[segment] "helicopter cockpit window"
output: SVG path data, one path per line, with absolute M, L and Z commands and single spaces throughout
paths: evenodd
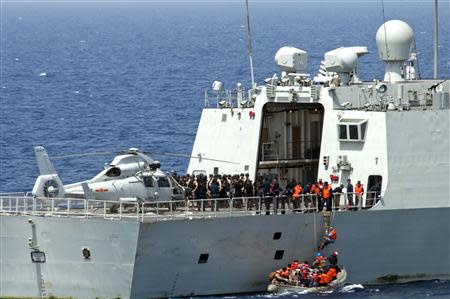
M 152 176 L 144 176 L 143 179 L 145 187 L 154 187 L 154 181 Z
M 159 177 L 157 178 L 158 186 L 159 187 L 170 187 L 170 185 L 169 180 L 165 177 Z
M 120 176 L 121 173 L 120 168 L 116 167 L 112 167 L 108 169 L 106 173 L 106 176 L 111 177 L 116 177 Z

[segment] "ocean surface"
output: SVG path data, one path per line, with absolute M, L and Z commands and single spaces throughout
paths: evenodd
M 149 150 L 165 169 L 184 173 L 188 164 L 188 158 L 163 156 L 159 153 L 167 152 L 190 155 L 203 103 L 204 90 L 209 88 L 214 80 L 222 80 L 229 89 L 239 81 L 248 87 L 250 80 L 243 1 L 185 1 L 155 2 L 135 1 L 117 2 L 103 1 L 41 1 L 7 2 L 1 1 L 0 144 L 0 192 L 30 191 L 38 174 L 32 146 L 44 144 L 50 156 L 109 151 L 114 152 L 133 147 Z M 433 1 L 385 1 L 384 17 L 380 1 L 319 1 L 250 1 L 256 80 L 260 82 L 278 71 L 272 58 L 279 47 L 290 45 L 306 50 L 309 54 L 309 73 L 315 75 L 325 52 L 341 46 L 368 46 L 370 53 L 359 60 L 362 79 L 383 78 L 384 63 L 379 61 L 375 41 L 375 33 L 384 20 L 403 19 L 414 29 L 419 61 L 419 73 L 425 79 L 433 76 Z M 301 295 L 302 298 L 330 297 L 343 298 L 450 298 L 450 282 L 420 282 L 414 284 L 358 288 L 353 286 L 333 294 Z M 115 156 L 111 155 L 53 160 L 64 184 L 92 178 Z M 440 77 L 450 78 L 450 16 L 449 1 L 440 1 Z M 262 294 L 244 298 L 273 297 Z M 280 297 L 293 297 L 289 294 Z

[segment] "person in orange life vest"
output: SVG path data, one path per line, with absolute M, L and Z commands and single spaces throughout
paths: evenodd
M 335 228 L 330 226 L 327 230 L 326 236 L 324 238 L 321 245 L 319 246 L 318 250 L 323 250 L 327 245 L 335 242 L 337 236 L 337 232 Z
M 293 200 L 293 207 L 294 211 L 299 211 L 301 203 L 301 196 L 303 189 L 299 182 L 297 183 L 293 189 L 292 202 Z
M 283 270 L 281 274 L 282 277 L 286 279 L 288 279 L 290 274 L 290 267 L 288 266 L 284 268 L 283 269 Z
M 321 204 L 322 191 L 323 185 L 321 185 L 318 183 L 316 184 L 315 193 L 315 198 L 313 200 L 313 206 L 316 210 L 319 206 L 319 209 Z
M 322 193 L 322 198 L 319 202 L 319 211 L 322 211 L 323 209 L 324 204 L 326 204 L 327 208 L 327 211 L 331 211 L 332 209 L 332 189 L 331 185 L 329 185 L 327 181 L 326 181 L 323 186 Z
M 357 184 L 355 186 L 355 203 L 358 210 L 359 207 L 360 202 L 362 205 L 362 196 L 364 192 L 364 190 L 363 186 L 360 181 L 357 181 Z

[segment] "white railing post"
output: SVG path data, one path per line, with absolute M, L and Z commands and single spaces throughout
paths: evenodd
M 68 198 L 67 205 L 67 215 L 69 218 L 70 214 L 70 206 L 71 200 L 72 199 Z

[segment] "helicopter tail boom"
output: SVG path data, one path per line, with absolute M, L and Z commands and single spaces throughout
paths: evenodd
M 40 175 L 44 175 L 57 174 L 55 169 L 49 158 L 48 154 L 43 146 L 35 146 L 34 149 L 35 154 L 37 163 L 39 170 Z
M 32 190 L 32 194 L 39 197 L 56 197 L 60 198 L 64 197 L 65 193 L 64 186 L 55 169 L 49 158 L 48 154 L 43 146 L 35 146 L 34 149 L 35 154 L 39 171 L 39 175 Z

